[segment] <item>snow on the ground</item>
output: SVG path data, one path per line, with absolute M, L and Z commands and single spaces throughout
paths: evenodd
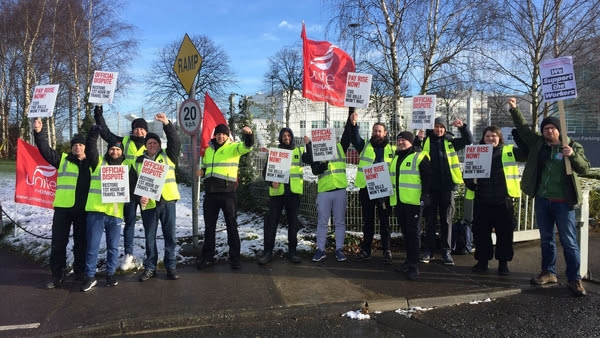
M 11 235 L 5 236 L 3 241 L 7 244 L 29 254 L 33 257 L 43 257 L 47 262 L 50 254 L 50 244 L 53 210 L 14 202 L 15 174 L 0 174 L 0 202 L 5 213 L 15 222 L 27 231 L 18 228 L 15 236 Z M 255 215 L 238 212 L 238 229 L 241 241 L 241 255 L 247 257 L 255 257 L 263 248 L 263 218 Z M 176 238 L 182 238 L 192 236 L 192 195 L 191 188 L 180 183 L 179 188 L 181 198 L 176 205 Z M 138 220 L 135 227 L 134 250 L 135 264 L 138 269 L 143 268 L 142 262 L 145 257 L 145 246 L 144 231 L 138 208 Z M 227 257 L 228 250 L 224 219 L 221 211 L 217 224 L 216 243 L 216 257 L 221 258 Z M 274 252 L 287 252 L 287 229 L 279 226 L 277 231 L 276 242 Z M 306 235 L 311 235 L 305 228 L 299 230 L 297 251 L 312 251 L 315 245 L 313 241 L 305 240 Z M 162 231 L 159 225 L 157 236 L 157 243 L 159 263 L 163 261 L 164 251 L 164 242 L 162 238 Z M 201 236 L 204 232 L 204 224 L 201 195 L 199 203 L 198 218 L 198 231 Z M 71 236 L 67 249 L 67 265 L 73 265 L 73 242 Z M 179 255 L 180 242 L 175 250 L 178 254 L 177 259 L 179 263 L 190 263 L 195 261 L 195 257 L 186 257 Z M 106 245 L 104 235 L 100 247 L 99 261 L 106 258 Z M 120 255 L 124 254 L 122 236 L 119 248 Z M 3 215 L 5 223 L 9 220 Z M 105 268 L 101 265 L 100 270 Z

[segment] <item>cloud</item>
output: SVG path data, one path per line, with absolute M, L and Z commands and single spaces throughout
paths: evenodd
M 296 26 L 289 23 L 288 21 L 284 20 L 278 24 L 278 28 L 296 29 Z
M 272 41 L 278 41 L 279 39 L 278 37 L 270 33 L 264 33 L 262 34 L 262 38 L 263 40 Z

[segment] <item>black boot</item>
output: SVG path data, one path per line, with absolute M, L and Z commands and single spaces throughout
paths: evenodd
M 501 275 L 506 276 L 510 274 L 510 269 L 509 271 L 508 265 L 506 260 L 501 260 L 499 261 L 498 270 L 498 274 Z

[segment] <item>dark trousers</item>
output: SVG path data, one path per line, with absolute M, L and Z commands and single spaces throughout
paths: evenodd
M 298 219 L 298 212 L 300 204 L 300 196 L 297 194 L 293 194 L 289 195 L 273 196 L 270 199 L 268 216 L 264 225 L 264 254 L 272 253 L 275 243 L 276 234 L 278 225 L 279 224 L 282 212 L 285 208 L 288 226 L 288 252 L 295 252 L 297 245 Z
M 235 192 L 206 193 L 203 204 L 205 227 L 205 233 L 202 254 L 205 259 L 210 260 L 214 259 L 215 252 L 216 230 L 216 224 L 220 210 L 222 210 L 225 218 L 227 233 L 227 238 L 229 249 L 229 259 L 232 261 L 239 261 L 240 257 L 240 249 L 241 245 L 238 231 L 237 216 L 237 197 Z
M 475 199 L 474 206 L 474 216 L 472 228 L 475 248 L 475 260 L 486 262 L 494 258 L 494 250 L 492 242 L 492 230 L 494 230 L 496 237 L 496 244 L 495 259 L 500 260 L 511 261 L 514 255 L 513 248 L 513 233 L 516 220 L 514 217 L 514 207 L 511 198 L 507 198 L 505 203 L 499 204 L 489 204 L 481 202 Z
M 442 252 L 450 252 L 451 245 L 452 223 L 454 212 L 454 192 L 450 190 L 448 191 L 432 191 L 430 195 L 431 201 L 431 205 L 425 209 L 426 229 L 425 249 L 433 254 L 436 247 L 436 241 L 437 219 L 439 217 L 441 244 L 441 248 Z
M 421 216 L 420 211 L 421 207 L 402 203 L 400 202 L 396 208 L 396 215 L 397 219 L 400 224 L 401 230 L 405 238 L 407 259 L 406 259 L 409 265 L 409 268 L 417 268 L 419 260 L 420 236 L 420 228 Z
M 73 249 L 74 259 L 73 268 L 76 275 L 85 273 L 85 258 L 87 250 L 86 239 L 86 213 L 83 211 L 75 211 L 71 209 L 55 209 L 53 217 L 50 262 L 50 266 L 53 277 L 60 278 L 66 269 L 66 251 L 69 240 L 69 236 L 71 228 L 71 223 L 73 226 Z
M 369 199 L 368 190 L 365 188 L 361 188 L 359 192 L 359 199 L 361 203 L 363 223 L 363 231 L 364 239 L 361 245 L 361 249 L 366 253 L 370 255 L 371 253 L 371 248 L 374 235 L 375 217 L 375 212 L 377 209 L 377 213 L 380 223 L 380 229 L 382 250 L 385 251 L 390 250 L 390 234 L 389 217 L 391 213 L 391 208 L 388 197 L 374 200 Z

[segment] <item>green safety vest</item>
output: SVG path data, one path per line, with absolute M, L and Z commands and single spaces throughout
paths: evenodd
M 324 192 L 331 191 L 337 189 L 346 188 L 348 185 L 346 175 L 346 157 L 342 147 L 340 143 L 337 143 L 337 159 L 329 161 L 328 165 L 328 169 L 323 173 L 318 176 L 318 192 Z
M 55 198 L 53 204 L 54 207 L 69 208 L 74 206 L 75 202 L 75 196 L 77 180 L 79 173 L 79 167 L 66 159 L 67 154 L 63 152 L 58 170 L 58 174 L 56 184 Z
M 373 164 L 375 159 L 375 153 L 374 149 L 369 141 L 361 153 L 355 180 L 355 186 L 359 188 L 366 188 L 366 181 L 365 176 L 363 172 L 363 168 Z M 391 163 L 394 157 L 395 150 L 395 146 L 388 144 L 384 149 L 384 154 L 383 159 L 385 163 Z
M 516 198 L 520 197 L 521 190 L 520 187 L 520 178 L 517 164 L 514 155 L 513 151 L 514 145 L 505 145 L 502 149 L 502 158 L 503 170 L 505 178 L 508 195 L 511 197 Z M 465 198 L 469 200 L 473 200 L 475 196 L 474 190 L 467 189 L 466 193 Z
M 105 159 L 100 158 L 100 163 L 92 173 L 91 176 L 90 187 L 85 208 L 86 211 L 103 213 L 107 215 L 122 219 L 123 219 L 123 207 L 124 203 L 102 203 L 101 176 L 101 166 L 106 166 L 107 163 Z
M 232 142 L 229 138 L 225 143 L 215 151 L 212 145 L 207 148 L 203 160 L 203 165 L 206 169 L 204 171 L 204 180 L 210 177 L 214 177 L 232 182 L 237 182 L 239 161 L 241 156 L 251 151 L 253 147 L 246 147 L 243 142 Z
M 168 165 L 168 169 L 161 195 L 162 199 L 166 201 L 172 201 L 181 199 L 179 193 L 175 175 L 175 164 L 169 159 L 164 150 L 160 150 L 154 161 L 159 163 Z M 156 201 L 150 199 L 145 209 L 151 209 L 156 207 Z M 136 171 L 139 176 L 142 166 L 143 162 L 136 162 Z
M 124 147 L 124 152 L 126 159 L 132 162 L 134 162 L 137 157 L 142 155 L 143 153 L 146 149 L 145 145 L 143 145 L 138 149 L 135 143 L 131 140 L 130 136 L 127 136 L 123 137 L 122 143 Z
M 303 147 L 294 147 L 292 154 L 292 161 L 290 170 L 289 183 L 291 192 L 297 194 L 303 194 L 303 169 L 301 165 L 301 155 L 304 151 Z M 284 194 L 284 184 L 280 183 L 277 189 L 272 188 L 272 186 L 269 186 L 269 196 L 280 196 Z
M 390 176 L 394 188 L 394 192 L 392 196 L 390 196 L 390 205 L 394 207 L 397 203 L 397 196 L 399 196 L 401 203 L 413 205 L 420 205 L 421 193 L 421 179 L 419 170 L 419 166 L 423 159 L 429 154 L 423 151 L 424 152 L 417 152 L 411 155 L 405 157 L 399 168 L 399 172 L 397 174 L 396 171 L 398 156 L 393 159 L 390 170 Z M 399 175 L 398 184 L 396 187 L 396 175 Z
M 462 173 L 460 168 L 460 164 L 458 156 L 451 142 L 445 139 L 443 141 L 450 171 L 451 177 L 455 184 L 460 184 L 464 183 L 462 177 Z M 430 139 L 428 136 L 423 147 L 423 151 L 424 151 L 430 154 Z

